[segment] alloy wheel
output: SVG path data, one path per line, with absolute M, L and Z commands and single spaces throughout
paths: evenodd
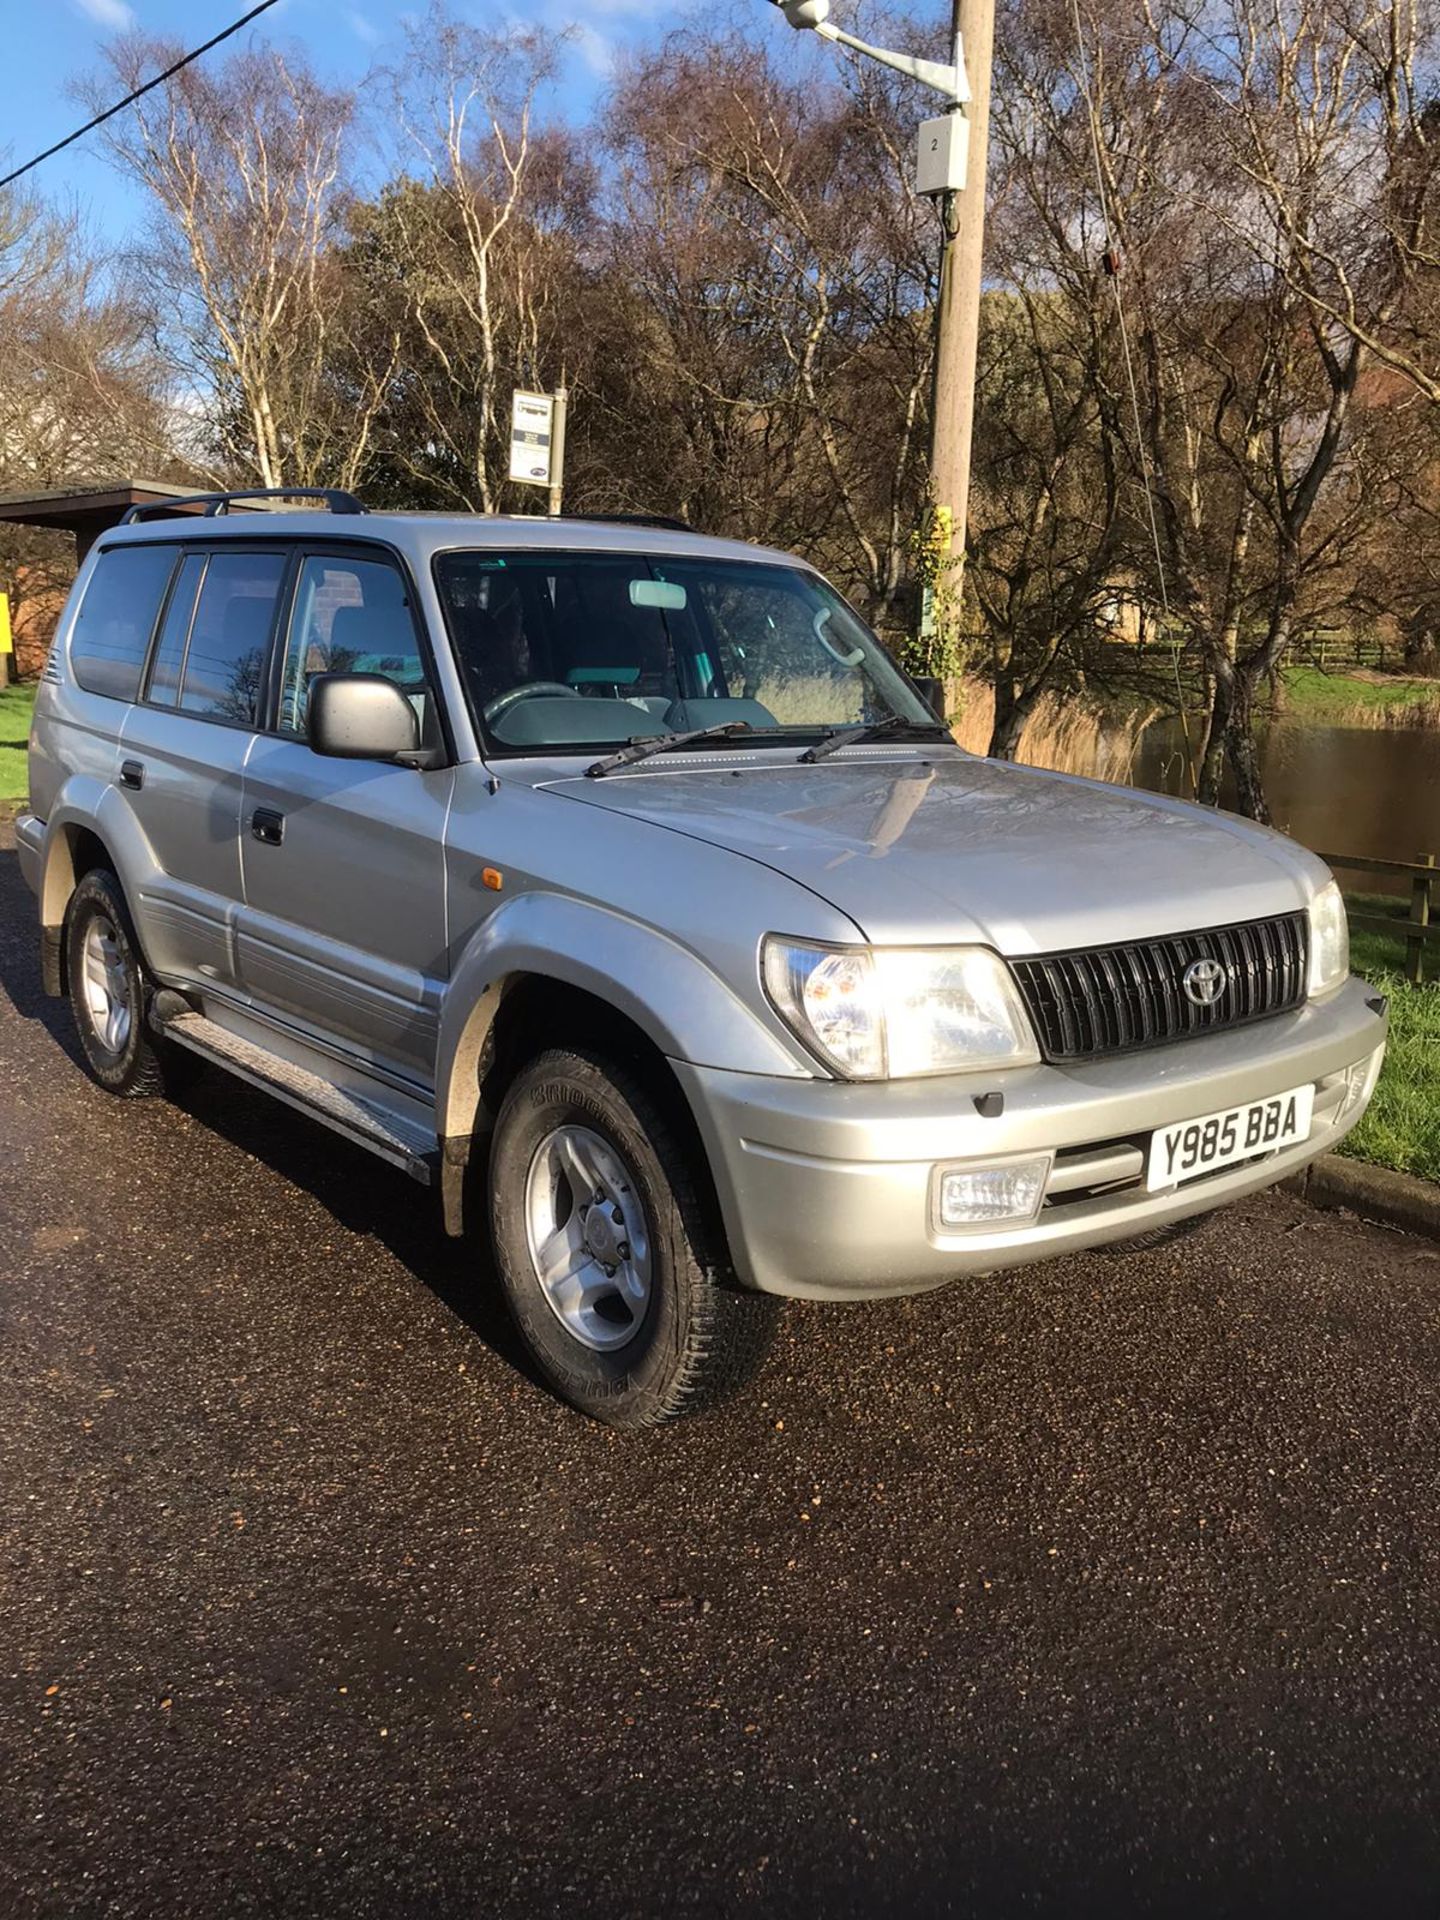
M 633 1172 L 613 1146 L 588 1127 L 566 1124 L 545 1135 L 533 1156 L 526 1184 L 525 1220 L 529 1257 L 548 1306 L 573 1338 L 594 1352 L 613 1351 L 627 1344 L 641 1328 L 651 1298 L 651 1238 Z

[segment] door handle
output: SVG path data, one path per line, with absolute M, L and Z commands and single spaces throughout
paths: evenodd
M 119 773 L 120 784 L 129 789 L 138 790 L 142 788 L 144 783 L 144 768 L 142 762 L 131 759 L 122 762 Z
M 278 846 L 282 844 L 284 833 L 284 816 L 280 812 L 265 808 L 256 808 L 252 814 L 251 825 L 253 837 L 268 845 Z

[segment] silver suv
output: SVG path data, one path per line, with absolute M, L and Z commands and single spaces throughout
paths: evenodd
M 851 609 L 811 567 L 783 555 L 651 524 L 376 515 L 333 493 L 314 511 L 243 511 L 251 496 L 213 496 L 112 531 L 83 564 L 39 689 L 19 847 L 39 904 L 46 986 L 69 996 L 89 1068 L 113 1094 L 149 1095 L 196 1055 L 266 1090 L 439 1190 L 449 1231 L 486 1239 L 519 1329 L 544 1376 L 578 1408 L 620 1426 L 644 1425 L 698 1406 L 743 1376 L 762 1348 L 778 1295 L 841 1301 L 916 1291 L 1104 1243 L 1144 1243 L 1280 1179 L 1344 1137 L 1370 1100 L 1385 1049 L 1385 1003 L 1350 975 L 1345 909 L 1324 865 L 1279 835 L 1172 800 L 974 758 L 960 749 Z

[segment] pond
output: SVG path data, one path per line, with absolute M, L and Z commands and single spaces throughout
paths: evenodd
M 1440 732 L 1425 729 L 1306 726 L 1281 722 L 1270 727 L 1263 740 L 1263 777 L 1275 825 L 1316 851 L 1410 861 L 1432 852 L 1440 858 Z M 1188 796 L 1188 780 L 1178 722 L 1169 719 L 1148 729 L 1136 760 L 1134 783 L 1149 790 Z M 1409 892 L 1408 882 L 1398 879 L 1392 885 L 1380 876 L 1342 875 L 1344 883 L 1359 890 Z

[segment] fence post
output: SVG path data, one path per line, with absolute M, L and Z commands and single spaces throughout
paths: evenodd
M 1409 919 L 1412 925 L 1423 928 L 1430 925 L 1432 873 L 1415 874 L 1412 879 L 1412 895 Z M 1407 941 L 1407 979 L 1413 987 L 1424 983 L 1424 938 L 1410 937 Z M 1436 857 L 1433 853 L 1419 855 L 1421 863 L 1429 869 L 1435 869 Z

